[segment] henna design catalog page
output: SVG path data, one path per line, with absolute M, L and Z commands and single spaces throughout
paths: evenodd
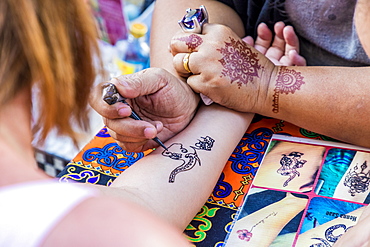
M 364 208 L 370 201 L 369 191 L 370 177 L 370 150 L 355 146 L 334 142 L 315 140 L 278 135 L 274 135 L 270 143 L 260 167 L 253 181 L 251 188 L 245 197 L 243 205 L 234 220 L 233 227 L 226 240 L 225 247 L 251 246 L 260 247 L 268 246 L 277 247 L 298 246 L 296 247 L 333 246 L 340 236 L 356 224 Z

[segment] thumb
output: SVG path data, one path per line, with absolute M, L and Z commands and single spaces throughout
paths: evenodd
M 135 98 L 140 96 L 154 94 L 168 84 L 168 74 L 170 73 L 163 69 L 157 68 L 149 68 L 144 70 L 137 72 L 133 74 L 123 75 L 112 79 L 111 81 L 116 87 L 118 91 L 123 97 L 128 98 Z

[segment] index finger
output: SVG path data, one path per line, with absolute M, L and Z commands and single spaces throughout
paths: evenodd
M 286 40 L 286 54 L 287 54 L 292 50 L 296 50 L 298 54 L 300 50 L 299 45 L 299 40 L 292 26 L 286 26 L 283 31 L 285 42 Z
M 171 40 L 170 44 L 170 48 L 172 55 L 176 55 L 178 53 L 184 53 L 198 51 L 198 47 L 203 43 L 203 39 L 201 35 L 197 34 L 180 33 L 180 34 L 174 36 Z

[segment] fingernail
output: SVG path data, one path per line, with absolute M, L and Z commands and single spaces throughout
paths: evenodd
M 153 139 L 156 135 L 156 131 L 154 127 L 148 127 L 144 129 L 144 136 L 149 139 Z
M 156 125 L 156 129 L 158 129 L 159 130 L 163 128 L 163 126 L 162 122 L 157 122 Z
M 290 56 L 295 55 L 299 53 L 295 50 L 291 50 L 289 51 L 289 55 L 292 55 Z
M 126 80 L 119 80 L 119 82 L 122 86 L 127 87 L 129 87 L 129 85 Z
M 121 107 L 123 108 L 119 108 L 117 111 L 119 116 L 125 117 L 130 116 L 131 112 L 131 109 L 128 107 Z

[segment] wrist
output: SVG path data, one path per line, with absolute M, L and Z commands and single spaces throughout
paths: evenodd
M 202 115 L 202 117 L 208 121 L 212 119 L 213 122 L 216 121 L 223 124 L 225 126 L 231 125 L 235 126 L 234 130 L 239 129 L 244 133 L 246 129 L 250 124 L 253 118 L 254 114 L 248 112 L 248 113 L 243 112 L 234 110 L 220 105 L 215 103 L 209 105 L 205 105 L 201 102 L 197 114 Z
M 272 111 L 273 105 L 273 98 L 274 90 L 273 90 L 277 75 L 279 66 L 274 65 L 270 60 L 266 59 L 267 60 L 265 64 L 263 65 L 263 69 L 259 82 L 258 96 L 256 100 L 256 103 L 252 112 L 256 113 L 261 115 L 270 116 Z

